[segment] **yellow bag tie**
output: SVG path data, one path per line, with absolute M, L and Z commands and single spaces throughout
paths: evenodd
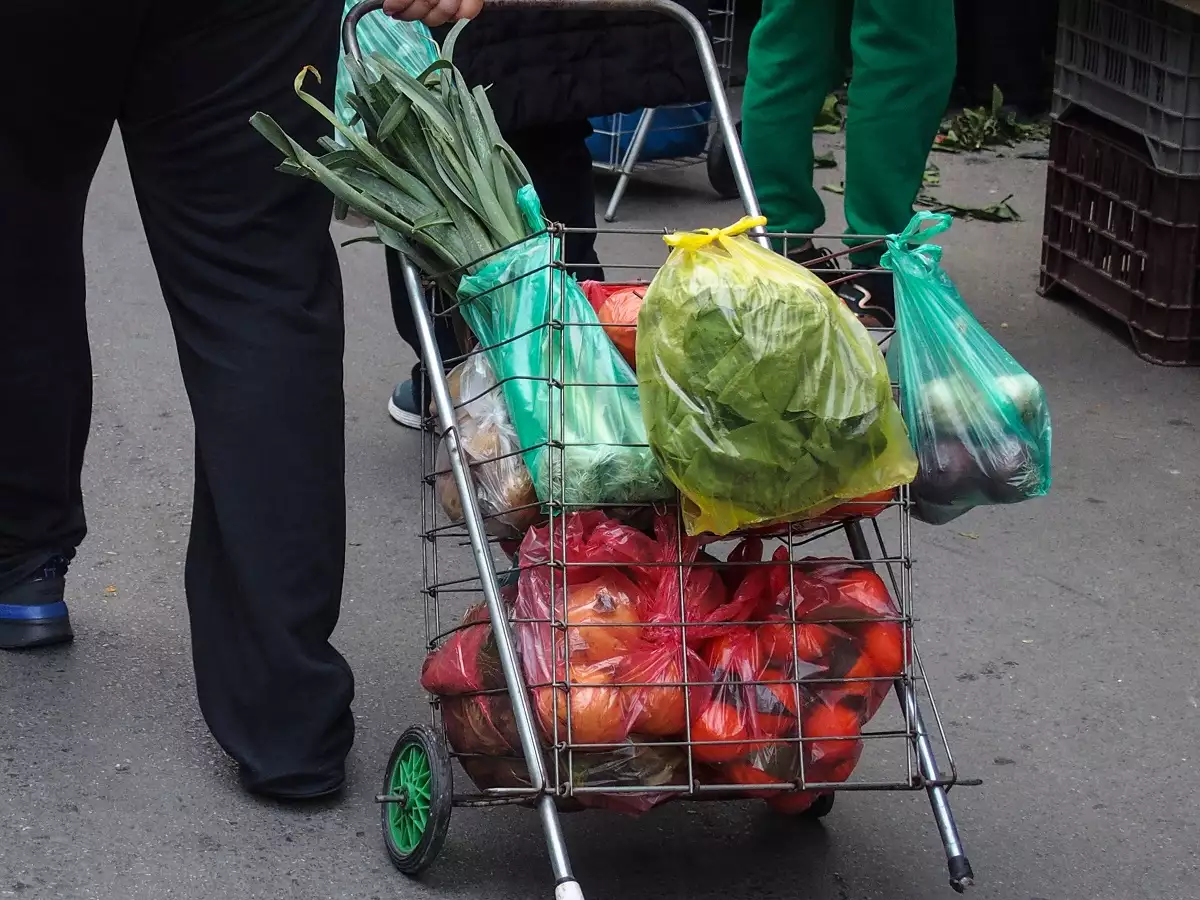
M 745 216 L 737 222 L 727 227 L 719 229 L 710 228 L 689 232 L 678 232 L 664 237 L 664 241 L 668 246 L 685 250 L 697 250 L 712 243 L 728 238 L 739 236 L 752 229 L 765 226 L 768 222 L 764 216 Z

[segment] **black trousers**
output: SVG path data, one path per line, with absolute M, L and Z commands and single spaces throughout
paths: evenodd
M 208 0 L 201 9 L 153 0 L 122 0 L 99 7 L 81 0 L 4 0 L 0 5 L 0 95 L 11 114 L 0 117 L 0 587 L 19 579 L 55 553 L 72 554 L 86 533 L 80 474 L 90 423 L 91 367 L 86 321 L 82 228 L 88 189 L 115 122 L 119 126 L 142 219 L 168 308 L 195 423 L 195 493 L 185 576 L 200 707 L 216 739 L 240 763 L 246 787 L 282 795 L 306 795 L 337 786 L 353 736 L 351 671 L 329 640 L 338 618 L 345 552 L 343 313 L 339 267 L 328 232 L 331 201 L 320 186 L 273 172 L 280 155 L 246 124 L 255 110 L 270 111 L 295 138 L 311 146 L 328 126 L 293 94 L 292 78 L 307 63 L 326 73 L 323 100 L 331 100 L 341 5 L 333 0 Z
M 593 130 L 587 120 L 513 131 L 504 135 L 529 172 L 547 219 L 573 228 L 592 229 L 596 228 L 595 205 L 595 188 L 591 155 L 585 143 Z M 413 369 L 413 384 L 418 386 L 417 397 L 430 397 L 430 391 L 422 373 L 422 353 L 410 304 L 404 288 L 400 255 L 388 248 L 386 252 L 387 275 L 394 319 L 398 333 L 417 355 L 418 360 Z M 595 248 L 595 233 L 568 233 L 564 239 L 563 260 L 569 271 L 580 279 L 604 280 Z M 449 318 L 440 315 L 434 321 L 439 349 L 444 361 L 461 355 Z

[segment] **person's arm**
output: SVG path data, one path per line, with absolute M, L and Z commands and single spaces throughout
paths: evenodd
M 420 21 L 431 27 L 440 26 L 452 21 L 474 18 L 482 9 L 484 0 L 385 0 L 383 11 L 394 18 L 409 21 Z

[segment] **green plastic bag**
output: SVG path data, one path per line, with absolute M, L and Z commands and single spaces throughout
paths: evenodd
M 816 515 L 844 502 L 909 482 L 917 469 L 892 392 L 883 356 L 866 329 L 822 281 L 807 270 L 742 235 L 766 220 L 744 219 L 731 228 L 668 236 L 673 251 L 648 288 L 638 321 L 637 368 L 644 418 L 650 443 L 663 468 L 684 496 L 685 522 L 690 533 L 727 534 L 739 528 Z
M 560 259 L 560 240 L 544 230 L 541 208 L 531 184 L 518 191 L 517 202 L 531 229 L 541 232 L 495 255 L 472 274 L 462 278 L 458 290 L 461 314 L 483 345 L 502 388 L 539 500 L 584 507 L 661 500 L 673 495 L 647 444 L 635 377 L 604 331 L 578 283 L 552 262 Z
M 942 247 L 920 243 L 947 230 L 953 221 L 949 215 L 920 212 L 901 234 L 890 236 L 882 264 L 894 272 L 898 329 L 887 358 L 900 384 L 902 410 L 920 465 L 911 492 L 915 517 L 930 524 L 945 524 L 976 506 L 1013 503 L 1047 494 L 1051 484 L 1051 423 L 1044 390 L 976 320 L 941 267 Z
M 399 21 L 377 13 L 365 16 L 358 24 L 357 34 L 364 60 L 372 53 L 380 53 L 402 66 L 415 78 L 439 58 L 438 47 L 427 27 L 418 22 Z M 335 112 L 340 120 L 349 126 L 356 114 L 345 98 L 354 87 L 345 60 L 344 46 L 340 53 L 335 90 Z M 343 13 L 343 18 L 360 0 L 346 0 Z M 366 134 L 359 122 L 354 127 L 359 134 Z M 346 140 L 336 133 L 334 138 L 344 145 Z

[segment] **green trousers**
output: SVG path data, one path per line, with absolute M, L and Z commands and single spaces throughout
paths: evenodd
M 762 16 L 752 35 L 743 104 L 743 144 L 752 176 L 770 231 L 815 232 L 825 223 L 825 208 L 812 182 L 813 151 L 812 128 L 827 93 L 841 86 L 850 69 L 846 131 L 845 210 L 851 235 L 899 233 L 910 220 L 932 143 L 946 108 L 956 69 L 955 0 L 763 0 Z M 875 265 L 882 247 L 856 255 L 856 264 Z

